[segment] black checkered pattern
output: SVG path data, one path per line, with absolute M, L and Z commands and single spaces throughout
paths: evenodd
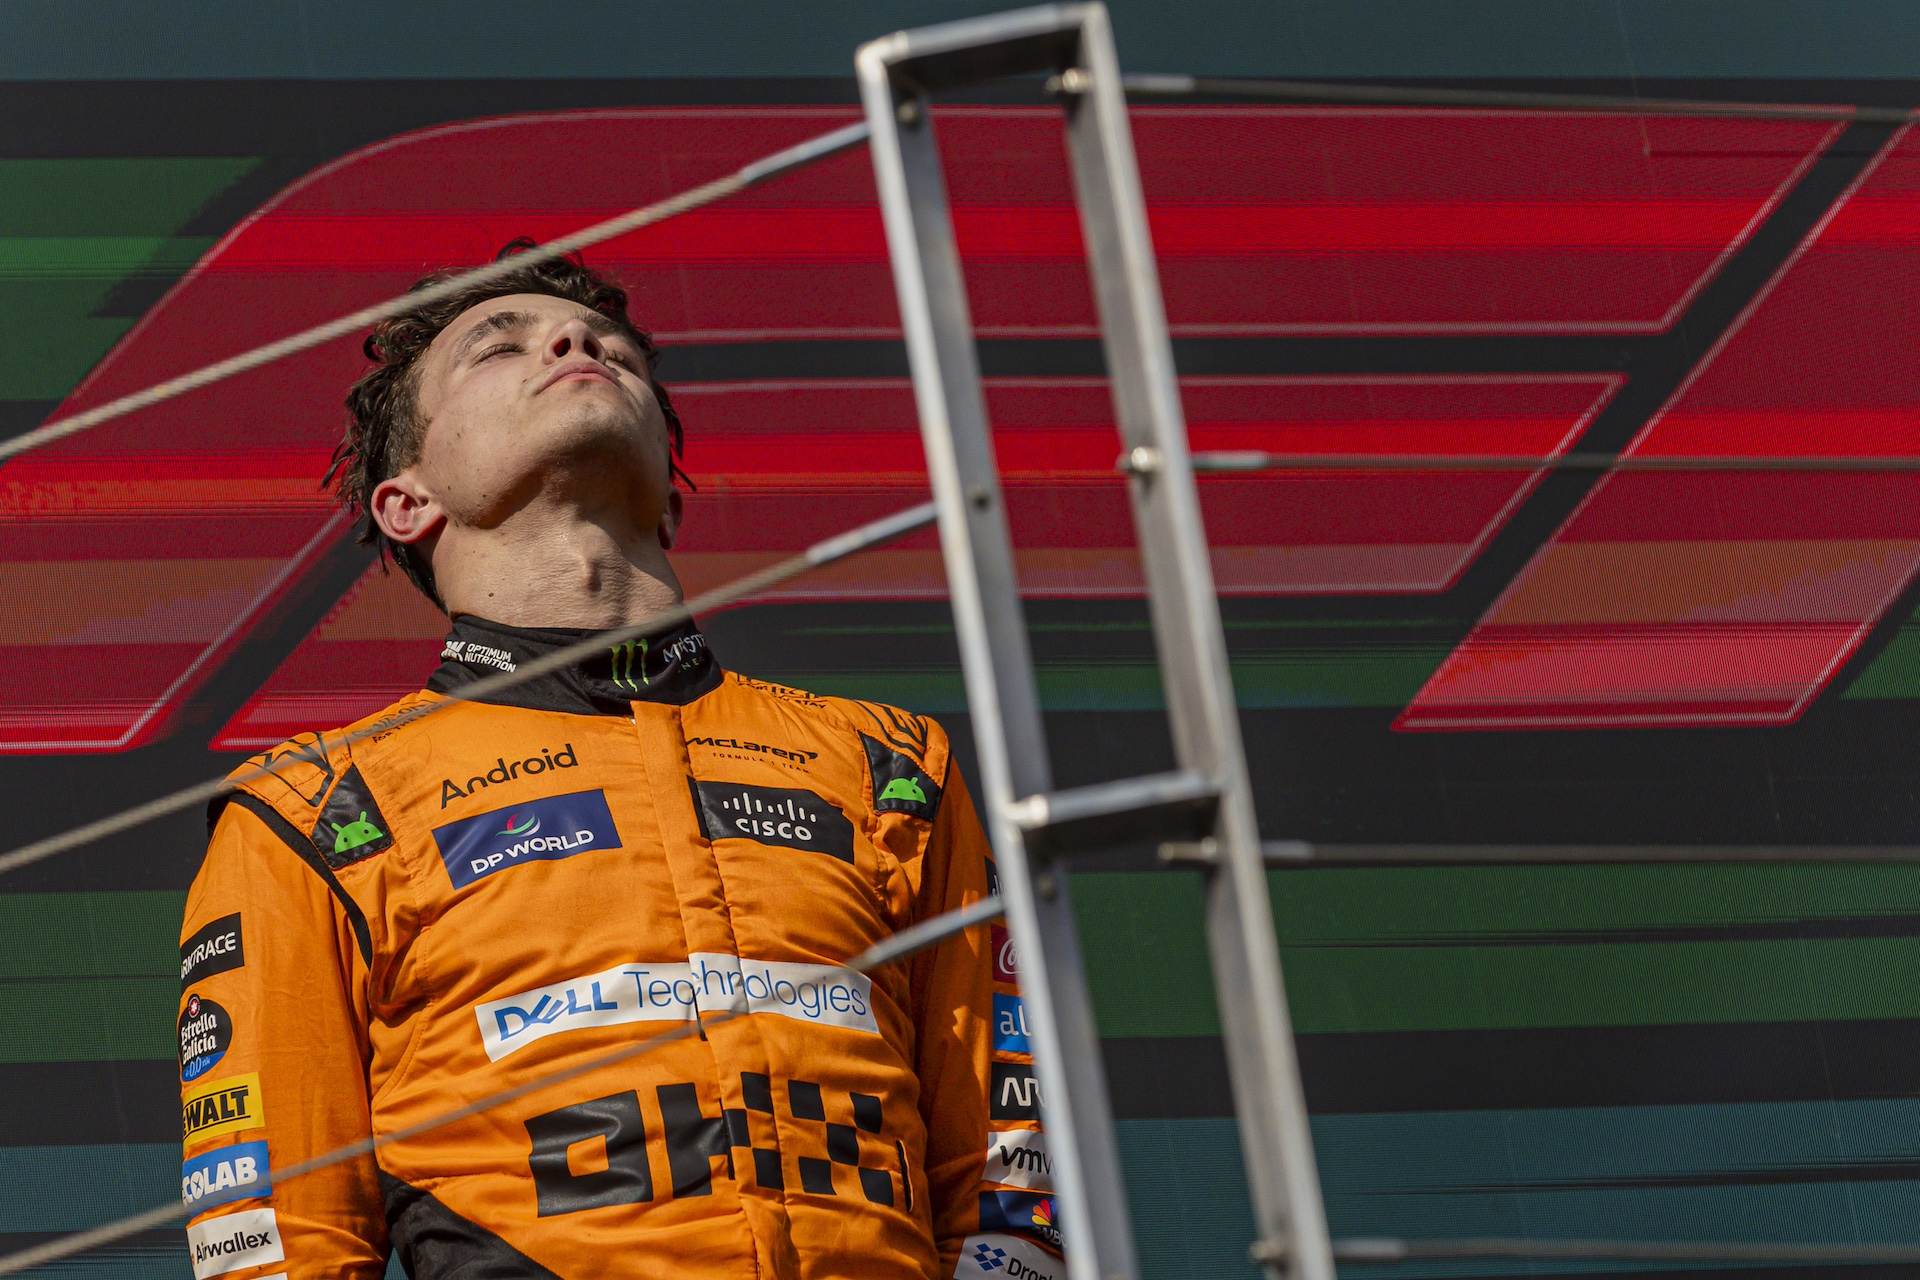
M 862 1193 L 868 1202 L 890 1206 L 895 1203 L 894 1170 L 861 1164 L 861 1134 L 881 1135 L 883 1107 L 879 1097 L 855 1092 L 848 1094 L 847 1124 L 828 1119 L 829 1100 L 817 1083 L 799 1080 L 785 1081 L 786 1109 L 792 1119 L 820 1124 L 826 1158 L 801 1154 L 794 1159 L 803 1193 L 836 1196 L 835 1165 L 852 1168 Z M 785 1190 L 779 1148 L 759 1148 L 752 1143 L 748 1112 L 757 1111 L 770 1116 L 775 1114 L 774 1082 L 766 1074 L 743 1072 L 741 1076 L 744 1110 L 728 1110 L 725 1115 L 730 1144 L 750 1148 L 757 1182 L 765 1188 Z M 912 1192 L 906 1169 L 903 1144 L 882 1141 L 877 1144 L 882 1159 L 895 1155 L 910 1211 Z

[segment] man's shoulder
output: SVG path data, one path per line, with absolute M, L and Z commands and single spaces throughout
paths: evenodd
M 930 781 L 944 787 L 950 760 L 949 743 L 945 730 L 930 717 L 885 703 L 809 692 L 728 671 L 728 680 L 743 692 L 774 701 L 793 717 L 810 723 L 818 732 L 844 740 L 857 754 L 864 755 L 874 772 L 876 800 L 894 777 L 917 775 L 923 785 Z
M 378 851 L 391 843 L 385 819 L 355 760 L 387 739 L 409 728 L 424 707 L 442 700 L 437 694 L 419 690 L 360 720 L 336 729 L 299 734 L 270 749 L 251 756 L 228 775 L 237 795 L 250 797 L 257 803 L 247 806 L 259 813 L 261 803 L 307 838 L 337 866 L 337 858 L 365 850 Z M 216 801 L 215 813 L 225 806 Z

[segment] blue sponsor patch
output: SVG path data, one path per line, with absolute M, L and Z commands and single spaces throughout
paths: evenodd
M 267 1141 L 255 1141 L 217 1148 L 182 1164 L 182 1204 L 195 1214 L 236 1200 L 271 1195 L 272 1181 Z
M 1030 1053 L 1023 998 L 1018 996 L 995 994 L 993 998 L 993 1048 L 998 1051 Z
M 454 887 L 463 888 L 499 870 L 533 861 L 559 860 L 594 850 L 622 847 L 603 790 L 595 789 L 539 799 L 435 828 L 432 833 Z
M 1054 1198 L 1050 1195 L 1021 1192 L 988 1192 L 979 1195 L 979 1231 L 984 1232 L 1007 1232 L 1035 1239 L 1056 1250 L 1061 1247 L 1061 1234 L 1056 1220 Z

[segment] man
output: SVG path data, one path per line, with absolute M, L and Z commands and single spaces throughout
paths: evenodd
M 209 851 L 188 900 L 182 943 L 181 1059 L 189 1236 L 196 1276 L 377 1277 L 393 1252 L 419 1278 L 1060 1275 L 1046 1155 L 1009 959 L 982 927 L 864 977 L 843 964 L 876 941 L 991 892 L 989 853 L 940 726 L 892 707 L 815 696 L 721 671 L 696 628 L 689 625 L 344 746 L 335 734 L 303 735 L 266 756 L 281 767 L 216 805 Z M 603 629 L 656 616 L 682 598 L 668 555 L 680 525 L 679 424 L 621 290 L 576 261 L 537 265 L 380 326 L 365 345 L 373 366 L 349 394 L 350 425 L 329 475 L 373 542 L 453 619 L 441 663 L 423 689 L 362 724 L 373 724 Z M 284 1169 L 369 1135 L 396 1135 L 473 1100 L 566 1070 L 693 1021 L 699 1033 L 294 1179 Z

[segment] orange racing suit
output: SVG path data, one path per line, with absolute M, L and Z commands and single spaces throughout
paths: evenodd
M 303 735 L 264 756 L 283 766 L 219 802 L 183 923 L 180 1033 L 188 1236 L 196 1277 L 378 1277 L 392 1249 L 412 1277 L 1063 1276 L 1024 1020 L 1004 932 L 984 925 L 863 977 L 844 961 L 905 927 L 978 900 L 996 888 L 986 842 L 939 725 L 895 708 L 804 693 L 721 671 L 692 626 L 343 746 L 334 735 Z M 525 630 L 460 618 L 429 684 L 363 726 L 579 639 L 583 632 Z M 692 1022 L 698 1033 L 318 1171 L 275 1183 L 275 1171 L 370 1135 L 394 1135 L 452 1109 Z

